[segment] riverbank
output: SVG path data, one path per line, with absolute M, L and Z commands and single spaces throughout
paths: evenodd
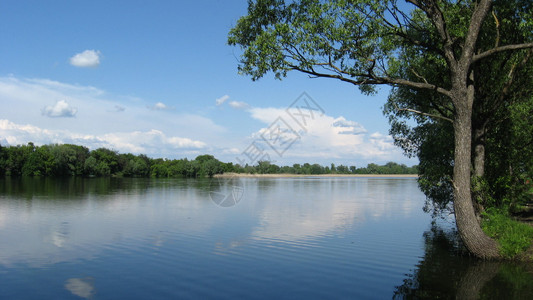
M 419 176 L 416 174 L 261 174 L 239 173 L 224 173 L 214 175 L 214 177 L 219 178 L 239 177 L 240 178 L 287 178 L 310 177 L 318 177 L 316 178 L 325 177 L 361 177 L 384 178 L 416 178 Z

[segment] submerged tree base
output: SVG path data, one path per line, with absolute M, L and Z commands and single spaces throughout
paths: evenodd
M 415 270 L 404 279 L 403 284 L 395 288 L 393 299 L 501 299 L 530 299 L 533 291 L 533 263 L 528 262 L 524 263 L 515 261 L 492 261 L 480 260 L 470 255 L 460 239 L 459 234 L 449 220 L 437 219 L 433 223 L 431 229 L 424 233 L 425 247 L 425 253 Z

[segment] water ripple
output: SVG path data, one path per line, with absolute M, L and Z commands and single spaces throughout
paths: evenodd
M 28 201 L 5 195 L 0 201 L 0 240 L 9 242 L 0 244 L 0 276 L 4 279 L 0 290 L 11 298 L 39 298 L 63 298 L 76 297 L 98 299 L 188 299 L 211 298 L 223 299 L 320 298 L 389 298 L 406 273 L 414 267 L 423 253 L 422 235 L 429 221 L 420 211 L 424 200 L 419 194 L 414 180 L 354 180 L 329 178 L 324 180 L 299 179 L 255 181 L 245 180 L 246 195 L 236 207 L 220 209 L 210 201 L 205 187 L 209 183 L 195 182 L 165 181 L 159 184 L 149 181 L 125 185 L 108 193 L 79 195 L 72 199 L 56 200 L 37 195 Z

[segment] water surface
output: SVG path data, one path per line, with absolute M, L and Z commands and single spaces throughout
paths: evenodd
M 0 299 L 194 299 L 205 298 L 236 299 L 307 298 L 337 299 L 444 298 L 452 298 L 476 287 L 475 294 L 484 298 L 512 293 L 515 298 L 532 298 L 531 266 L 516 264 L 485 264 L 461 255 L 450 225 L 433 226 L 429 215 L 421 212 L 425 199 L 413 178 L 244 178 L 239 180 L 239 202 L 236 206 L 222 207 L 212 200 L 216 179 L 186 179 L 72 178 L 68 179 L 0 179 Z M 472 275 L 482 272 L 487 278 Z M 506 294 L 497 294 L 505 288 Z

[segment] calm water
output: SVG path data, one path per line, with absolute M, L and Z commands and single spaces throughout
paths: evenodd
M 448 220 L 435 223 L 422 210 L 425 199 L 413 178 L 317 178 L 241 179 L 237 184 L 225 185 L 215 180 L 103 179 L 0 179 L 0 299 L 7 299 L 237 299 L 314 299 L 467 298 L 497 298 L 533 299 L 533 266 L 525 264 L 479 262 L 462 254 Z M 239 201 L 235 206 L 221 207 L 218 196 L 227 194 Z

